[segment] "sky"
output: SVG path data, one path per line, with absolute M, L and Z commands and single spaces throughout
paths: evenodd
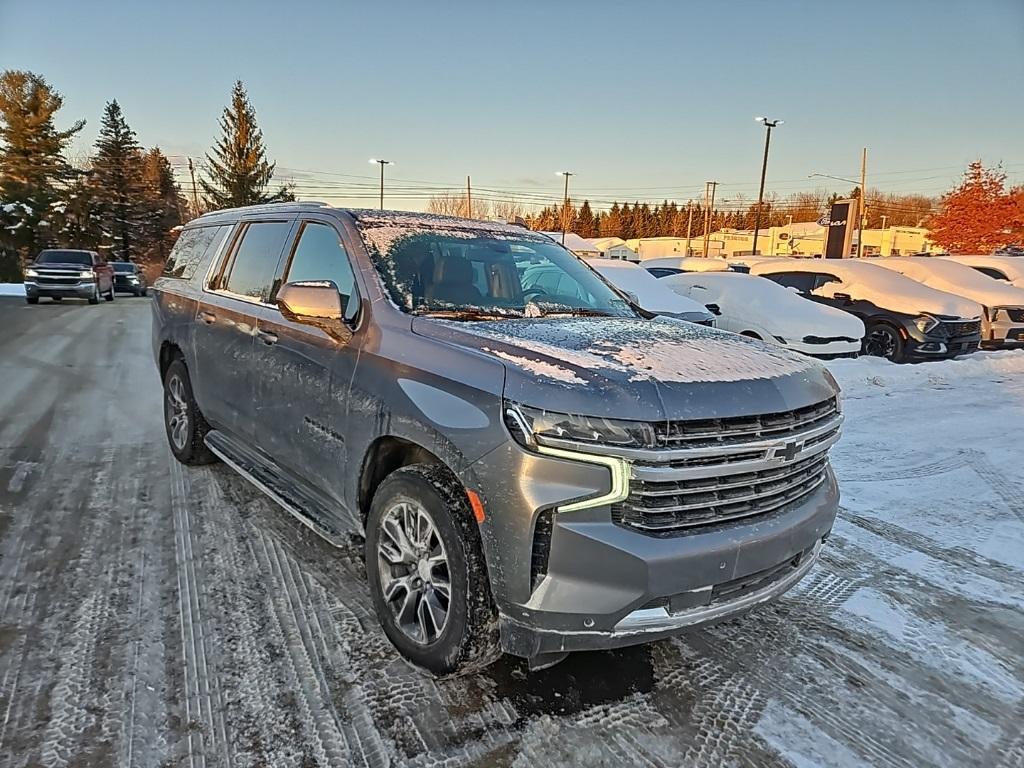
M 643 0 L 518 0 L 514 3 L 449 2 L 153 2 L 0 0 L 0 69 L 28 69 L 44 75 L 66 98 L 57 123 L 88 120 L 73 150 L 84 156 L 95 139 L 105 101 L 116 98 L 143 146 L 161 146 L 185 178 L 188 155 L 200 162 L 219 134 L 218 121 L 235 79 L 244 80 L 280 179 L 294 181 L 300 198 L 375 205 L 377 170 L 370 157 L 390 159 L 388 207 L 422 208 L 428 194 L 442 187 L 462 187 L 470 174 L 478 196 L 556 201 L 562 193 L 561 169 L 572 171 L 571 196 L 598 201 L 699 198 L 707 180 L 718 180 L 718 199 L 756 198 L 765 137 L 756 115 L 786 121 L 773 132 L 766 188 L 781 195 L 818 186 L 845 193 L 851 184 L 807 176 L 816 173 L 857 178 L 862 147 L 868 147 L 868 186 L 886 191 L 937 194 L 951 187 L 972 159 L 1002 164 L 1015 182 L 1024 182 L 1024 7 L 1023 0 L 864 0 L 854 3 L 788 1 L 650 2 Z

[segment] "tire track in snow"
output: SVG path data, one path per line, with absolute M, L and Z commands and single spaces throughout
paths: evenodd
M 219 691 L 210 669 L 201 607 L 202 599 L 193 547 L 189 496 L 190 484 L 181 467 L 167 448 L 171 479 L 171 503 L 175 532 L 176 556 L 181 634 L 185 708 L 189 765 L 195 768 L 205 768 L 209 757 L 219 756 L 224 767 L 231 765 Z

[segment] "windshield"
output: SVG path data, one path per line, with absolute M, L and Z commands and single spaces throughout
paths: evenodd
M 379 246 L 371 247 L 376 267 L 396 304 L 410 313 L 444 316 L 456 319 L 483 319 L 520 316 L 535 317 L 561 314 L 623 316 L 635 316 L 629 304 L 571 253 L 550 241 L 498 237 L 482 231 L 441 232 L 411 228 L 389 242 L 383 255 Z
M 90 253 L 86 251 L 62 250 L 47 250 L 41 252 L 37 258 L 35 263 L 42 264 L 53 264 L 57 263 L 76 264 L 91 266 L 92 262 Z
M 129 262 L 113 262 L 112 264 L 113 268 L 116 273 L 135 273 L 135 265 Z

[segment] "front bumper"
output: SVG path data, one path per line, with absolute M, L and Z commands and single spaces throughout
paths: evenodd
M 89 298 L 94 295 L 96 285 L 95 281 L 85 281 L 69 284 L 40 284 L 33 281 L 24 281 L 26 297 L 33 298 L 57 297 L 66 298 Z
M 982 342 L 982 346 L 989 349 L 1018 348 L 1024 346 L 1024 318 L 1021 310 L 1014 308 L 1012 317 L 1008 311 L 1000 309 L 995 319 L 987 322 L 985 331 L 986 338 Z
M 939 359 L 947 359 L 977 351 L 981 343 L 981 332 L 969 335 L 952 337 L 936 335 L 924 335 L 914 329 L 907 334 L 906 340 L 906 357 L 916 360 Z
M 115 278 L 114 283 L 115 290 L 120 292 L 139 293 L 144 289 L 144 286 L 138 281 L 133 282 L 128 280 Z
M 525 605 L 504 607 L 499 617 L 504 651 L 528 658 L 557 653 L 613 648 L 644 643 L 685 632 L 689 627 L 731 617 L 781 596 L 808 573 L 832 527 L 838 506 L 838 490 L 830 471 L 828 483 L 791 506 L 762 517 L 679 536 L 659 538 L 624 529 L 612 523 L 575 522 L 556 516 L 548 573 Z
M 861 342 L 834 341 L 818 344 L 812 344 L 801 341 L 793 341 L 787 340 L 785 347 L 809 356 L 821 359 L 831 359 L 855 357 L 861 352 Z

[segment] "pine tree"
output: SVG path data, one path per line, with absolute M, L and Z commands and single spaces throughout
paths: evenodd
M 146 212 L 143 229 L 144 240 L 141 261 L 148 263 L 163 264 L 173 243 L 172 230 L 183 222 L 182 212 L 184 204 L 180 188 L 174 178 L 170 163 L 165 155 L 156 147 L 146 152 L 142 159 L 142 177 L 144 201 Z
M 624 240 L 629 240 L 638 237 L 635 231 L 635 221 L 634 212 L 628 203 L 624 203 L 620 209 L 620 232 L 619 236 Z
M 117 100 L 106 103 L 93 159 L 92 179 L 99 220 L 102 228 L 103 246 L 108 247 L 110 255 L 118 260 L 129 261 L 138 252 L 147 213 L 143 197 L 142 164 L 142 151 L 135 134 L 128 125 Z
M 63 106 L 63 97 L 40 76 L 27 71 L 9 70 L 0 74 L 0 250 L 20 252 L 21 258 L 27 258 L 53 238 L 49 215 L 59 197 L 59 190 L 72 176 L 71 169 L 63 155 L 72 138 L 84 127 L 84 121 L 78 121 L 62 132 L 54 124 L 55 113 Z
M 206 158 L 209 168 L 209 179 L 201 178 L 200 185 L 209 205 L 214 208 L 236 207 L 295 198 L 289 188 L 281 187 L 276 194 L 268 194 L 267 189 L 273 176 L 276 163 L 268 162 L 262 132 L 257 125 L 255 111 L 248 99 L 243 83 L 237 80 L 232 91 L 230 105 L 224 109 L 220 124 L 223 134 L 214 147 L 212 154 L 207 153 Z
M 599 235 L 602 237 L 622 237 L 621 232 L 621 211 L 617 202 L 613 202 L 612 206 L 606 214 L 602 215 L 599 227 Z
M 577 213 L 576 218 L 576 222 L 574 231 L 581 237 L 586 238 L 592 238 L 597 237 L 597 230 L 596 221 L 588 200 L 584 200 Z

